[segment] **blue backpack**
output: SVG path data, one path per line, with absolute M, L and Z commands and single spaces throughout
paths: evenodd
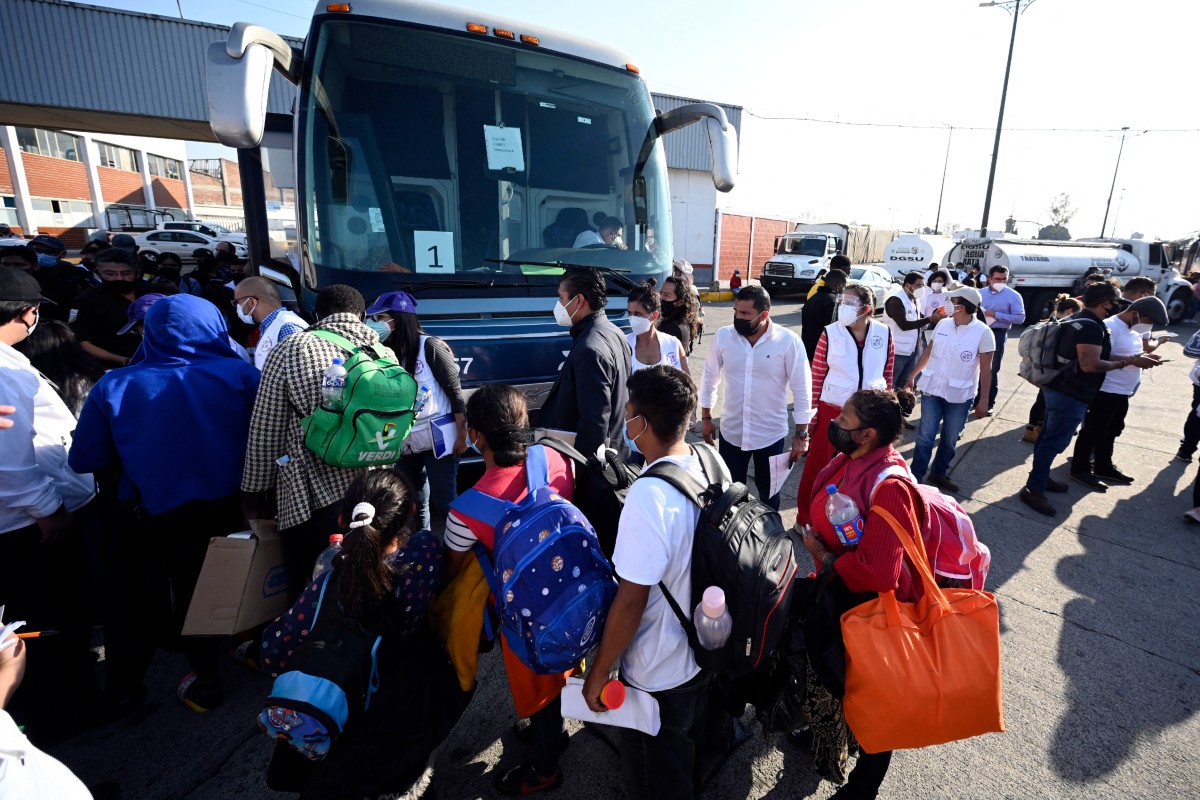
M 479 546 L 475 549 L 495 600 L 501 628 L 513 652 L 537 674 L 552 674 L 570 671 L 600 640 L 606 618 L 617 587 L 612 567 L 602 552 L 595 532 L 583 513 L 549 486 L 549 469 L 545 447 L 538 445 L 529 447 L 526 460 L 528 495 L 516 505 L 472 489 L 457 497 L 451 508 L 495 528 L 492 564 Z

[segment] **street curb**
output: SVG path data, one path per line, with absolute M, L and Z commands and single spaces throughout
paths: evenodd
M 700 293 L 700 300 L 707 302 L 717 302 L 732 301 L 734 298 L 734 293 L 730 291 L 709 291 Z

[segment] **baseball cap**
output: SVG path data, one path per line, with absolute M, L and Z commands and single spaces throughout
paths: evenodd
M 38 257 L 36 252 L 31 247 L 20 245 L 11 246 L 0 248 L 0 259 L 15 256 L 22 259 L 31 266 L 36 266 Z
M 194 250 L 192 254 L 193 258 L 199 260 L 199 259 L 212 258 L 214 255 L 212 250 L 208 248 L 202 247 Z
M 138 248 L 135 240 L 131 235 L 124 233 L 113 235 L 111 242 L 111 247 L 122 249 L 133 252 Z
M 63 242 L 59 238 L 45 234 L 42 234 L 35 237 L 30 241 L 29 245 L 39 245 L 56 252 L 62 252 L 65 248 Z
M 683 273 L 690 276 L 692 275 L 694 271 L 692 265 L 686 259 L 673 259 L 672 263 L 674 267 L 679 269 Z
M 54 304 L 42 296 L 40 286 L 35 278 L 27 272 L 20 269 L 8 267 L 0 267 L 0 301 L 7 301 Z
M 981 293 L 976 288 L 968 286 L 962 286 L 946 294 L 947 299 L 959 298 L 963 299 L 977 307 L 981 305 L 982 301 Z
M 1168 325 L 1167 309 L 1160 298 L 1151 296 L 1142 298 L 1132 302 L 1126 310 L 1136 311 L 1143 320 L 1149 320 L 1155 325 Z
M 128 308 L 127 313 L 127 324 L 117 331 L 117 335 L 123 335 L 131 331 L 135 324 L 143 322 L 150 307 L 156 302 L 164 298 L 164 294 L 151 293 L 142 296 L 133 301 Z
M 376 300 L 366 311 L 366 315 L 371 315 L 387 311 L 387 312 L 416 313 L 417 302 L 409 293 L 402 291 L 394 291 L 382 294 Z

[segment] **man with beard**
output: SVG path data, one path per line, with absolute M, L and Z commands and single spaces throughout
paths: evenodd
M 137 296 L 140 283 L 138 279 L 139 267 L 136 257 L 125 249 L 111 248 L 96 254 L 96 273 L 102 283 L 95 289 L 80 297 L 71 312 L 69 320 L 84 350 L 109 368 L 125 366 L 136 351 L 141 339 L 131 332 L 118 333 L 126 325 L 129 306 Z

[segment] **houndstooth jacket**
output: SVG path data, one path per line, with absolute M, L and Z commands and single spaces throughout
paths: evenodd
M 379 337 L 355 315 L 344 313 L 328 316 L 306 331 L 289 336 L 272 350 L 264 366 L 251 422 L 242 487 L 243 492 L 260 492 L 276 488 L 280 530 L 304 523 L 315 511 L 341 501 L 357 470 L 328 466 L 304 446 L 301 419 L 313 412 L 319 403 L 322 374 L 335 358 L 347 355 L 339 346 L 313 335 L 311 331 L 324 329 L 338 334 L 359 345 L 376 345 Z M 285 464 L 278 463 L 286 455 Z

